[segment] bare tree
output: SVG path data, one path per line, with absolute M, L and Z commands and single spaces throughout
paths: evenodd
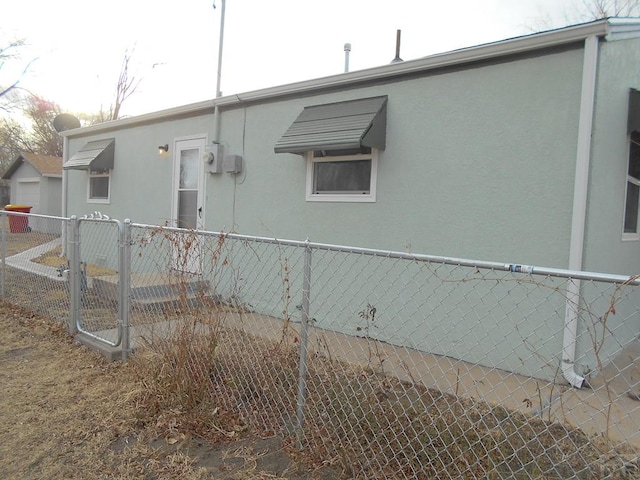
M 0 122 L 0 172 L 4 172 L 17 156 L 24 151 L 30 151 L 29 145 L 25 143 L 27 136 L 25 129 L 19 122 L 9 118 L 3 118 Z
M 118 80 L 117 82 L 114 102 L 107 111 L 101 109 L 99 113 L 93 117 L 91 123 L 100 123 L 120 118 L 120 113 L 122 106 L 127 99 L 135 92 L 141 81 L 130 71 L 130 65 L 134 49 L 130 50 L 126 50 L 124 55 Z
M 574 3 L 563 12 L 559 18 L 555 18 L 548 12 L 541 11 L 540 13 L 527 27 L 532 33 L 555 28 L 612 17 L 627 17 L 640 16 L 640 0 L 573 0 Z
M 7 62 L 17 60 L 20 58 L 19 49 L 25 45 L 25 41 L 21 39 L 22 40 L 17 40 L 11 41 L 4 46 L 0 46 L 0 70 L 5 66 Z M 9 80 L 8 85 L 0 81 L 0 97 L 4 97 L 17 87 L 21 79 L 26 73 L 31 65 L 36 59 L 33 59 L 25 66 L 22 72 L 17 78 Z
M 53 120 L 61 111 L 57 104 L 35 96 L 29 95 L 21 98 L 20 105 L 21 114 L 10 117 L 6 115 L 0 119 L 0 171 L 4 171 L 19 154 L 25 152 L 56 156 L 62 156 L 62 140 L 53 127 Z M 22 121 L 17 120 L 19 117 Z
M 585 20 L 593 20 L 611 17 L 625 17 L 638 16 L 640 13 L 640 0 L 582 0 L 584 11 Z

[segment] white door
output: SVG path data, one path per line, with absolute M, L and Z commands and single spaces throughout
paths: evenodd
M 185 139 L 176 140 L 174 144 L 173 167 L 173 188 L 172 211 L 173 226 L 191 230 L 204 229 L 203 179 L 204 175 L 202 157 L 205 146 L 205 137 Z M 174 250 L 174 266 L 177 270 L 195 273 L 200 273 L 200 247 L 195 234 L 191 232 L 177 235 Z

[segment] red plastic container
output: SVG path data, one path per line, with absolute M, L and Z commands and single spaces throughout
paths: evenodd
M 28 217 L 22 216 L 9 215 L 9 225 L 11 233 L 21 233 L 30 231 L 28 224 Z M 30 213 L 32 207 L 24 205 L 8 205 L 3 209 L 6 211 L 18 212 L 23 213 Z

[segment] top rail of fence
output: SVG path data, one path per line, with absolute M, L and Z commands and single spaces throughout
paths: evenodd
M 9 211 L 0 209 L 0 216 L 19 216 L 33 218 L 41 218 L 49 220 L 69 221 L 71 218 L 58 216 L 40 214 L 20 212 L 16 211 Z
M 420 262 L 470 267 L 479 269 L 501 271 L 524 274 L 556 277 L 577 280 L 586 280 L 629 285 L 640 285 L 640 275 L 623 275 L 571 270 L 513 263 L 506 263 L 442 256 L 347 246 L 342 245 L 293 240 L 270 237 L 255 236 L 232 233 L 198 230 L 190 230 L 173 227 L 131 223 L 132 227 L 151 229 L 159 229 L 163 231 L 181 233 L 192 232 L 198 235 L 216 237 L 222 237 L 234 240 L 273 244 L 347 253 Z

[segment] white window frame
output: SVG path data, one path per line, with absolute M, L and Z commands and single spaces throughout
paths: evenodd
M 87 179 L 87 203 L 104 204 L 110 204 L 111 177 L 111 168 L 105 173 L 93 173 L 90 167 L 87 171 L 88 172 Z M 91 182 L 92 178 L 104 178 L 104 177 L 108 178 L 107 198 L 91 198 Z
M 624 232 L 626 216 L 626 212 L 628 189 L 630 183 L 639 187 L 640 187 L 640 179 L 632 176 L 629 173 L 629 164 L 631 161 L 631 157 L 632 143 L 639 145 L 638 139 L 634 140 L 634 132 L 632 132 L 629 137 L 629 141 L 628 143 L 629 149 L 627 157 L 627 164 L 625 182 L 625 190 L 623 214 L 623 226 L 622 241 L 636 241 L 640 240 L 640 205 L 637 206 L 638 219 L 636 221 L 636 232 Z
M 314 202 L 350 202 L 367 203 L 376 202 L 378 155 L 377 149 L 371 149 L 371 153 L 339 156 L 315 156 L 313 151 L 307 153 L 306 201 Z M 314 164 L 320 162 L 356 161 L 359 160 L 371 160 L 371 169 L 370 188 L 368 194 L 358 193 L 345 193 L 335 194 L 313 193 L 314 177 Z

